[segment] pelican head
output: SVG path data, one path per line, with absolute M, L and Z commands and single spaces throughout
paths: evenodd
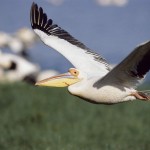
M 55 76 L 48 78 L 45 79 L 37 82 L 36 83 L 35 85 L 42 86 L 57 87 L 64 87 L 72 85 L 81 81 L 82 80 L 83 80 L 82 74 L 81 74 L 79 70 L 74 68 L 70 68 L 68 72 L 66 73 Z

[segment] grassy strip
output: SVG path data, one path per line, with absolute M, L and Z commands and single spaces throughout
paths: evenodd
M 146 150 L 150 149 L 150 102 L 145 102 L 137 101 L 108 106 L 102 105 L 96 105 L 85 102 L 80 99 L 70 95 L 67 91 L 67 89 L 60 89 L 36 87 L 20 83 L 16 84 L 0 85 L 0 150 L 101 150 Z

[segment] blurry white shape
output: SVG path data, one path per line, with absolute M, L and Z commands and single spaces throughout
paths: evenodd
M 0 48 L 5 48 L 6 47 L 10 48 L 13 52 L 18 53 L 20 53 L 24 48 L 24 46 L 21 40 L 18 38 L 7 33 L 1 32 L 0 33 Z
M 128 0 L 113 0 L 113 4 L 117 6 L 121 6 L 119 7 L 125 6 L 128 2 Z
M 61 4 L 65 1 L 63 0 L 45 0 L 48 2 L 53 5 L 58 6 L 63 5 Z
M 39 81 L 50 77 L 55 76 L 59 74 L 60 73 L 54 70 L 44 70 L 40 72 L 37 77 L 37 81 Z
M 8 41 L 8 46 L 12 51 L 16 53 L 20 53 L 25 49 L 23 44 L 20 39 L 19 39 L 15 37 L 11 37 L 9 43 Z
M 28 54 L 27 50 L 37 41 L 39 40 L 38 36 L 30 29 L 29 29 L 25 27 L 24 27 L 20 29 L 16 32 L 12 34 L 9 34 L 4 32 L 0 32 L 0 48 L 9 48 L 13 53 L 18 54 L 24 57 L 24 58 L 28 58 Z
M 101 5 L 102 6 L 114 6 L 112 5 L 120 7 L 125 6 L 128 2 L 128 0 L 96 0 L 97 4 Z
M 0 47 L 2 48 L 6 46 L 10 40 L 10 38 L 9 34 L 2 32 L 0 32 Z
M 112 0 L 96 0 L 96 1 L 99 5 L 106 6 L 111 5 L 112 4 Z
M 0 82 L 6 83 L 10 82 L 25 81 L 25 82 L 33 84 L 38 81 L 43 79 L 48 78 L 52 76 L 58 75 L 59 73 L 57 71 L 53 70 L 43 70 L 41 71 L 40 67 L 38 65 L 31 62 L 17 55 L 6 53 L 1 52 L 1 49 L 0 51 Z
M 1 53 L 0 56 L 0 81 L 7 82 L 12 82 L 19 81 L 23 80 L 26 76 L 28 76 L 32 74 L 32 75 L 36 74 L 35 75 L 39 73 L 39 67 L 36 65 L 19 56 L 12 54 L 5 53 Z M 12 66 L 13 64 L 13 68 Z
M 39 41 L 39 39 L 35 33 L 33 32 L 34 31 L 28 28 L 24 27 L 20 29 L 15 33 L 15 36 L 22 41 L 25 45 L 25 47 L 31 47 L 33 43 L 34 44 L 38 39 Z

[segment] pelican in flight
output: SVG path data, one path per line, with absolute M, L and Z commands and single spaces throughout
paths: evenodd
M 56 24 L 54 24 L 52 19 L 48 19 L 46 14 L 41 7 L 34 3 L 33 3 L 31 7 L 30 17 L 31 25 L 34 31 L 46 45 L 56 50 L 69 60 L 73 64 L 75 68 L 69 69 L 68 73 L 66 73 L 45 79 L 40 81 L 35 84 L 41 86 L 63 87 L 68 86 L 68 91 L 72 94 L 81 98 L 87 101 L 98 104 L 100 103 L 107 104 L 112 104 L 121 102 L 126 101 L 139 99 L 145 101 L 150 100 L 149 94 L 144 91 L 138 91 L 134 88 L 144 79 L 146 74 L 150 68 L 150 41 L 140 45 L 134 49 L 134 51 L 128 56 L 118 65 L 112 69 L 104 58 L 98 54 L 92 51 L 86 46 L 73 37 L 66 31 L 60 27 Z

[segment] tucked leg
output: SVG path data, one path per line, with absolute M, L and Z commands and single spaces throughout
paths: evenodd
M 134 92 L 130 94 L 132 95 L 130 96 L 133 96 L 140 100 L 142 100 L 146 101 L 150 100 L 150 97 L 145 94 L 141 92 Z

